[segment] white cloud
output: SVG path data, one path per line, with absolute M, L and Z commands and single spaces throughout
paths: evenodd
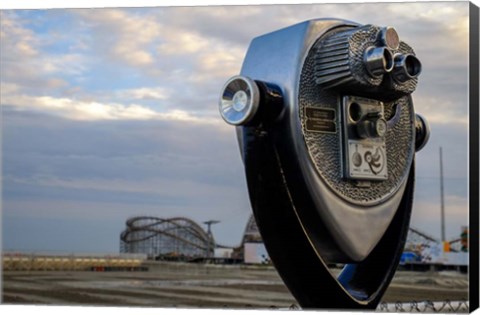
M 40 65 L 40 68 L 36 68 L 40 75 L 46 75 L 53 74 L 65 76 L 79 76 L 87 72 L 87 65 L 88 63 L 85 56 L 80 54 L 74 53 L 66 53 L 62 54 L 44 54 L 39 60 L 38 65 Z
M 169 97 L 170 93 L 167 89 L 163 88 L 148 88 L 144 87 L 142 88 L 130 89 L 118 90 L 114 93 L 118 96 L 117 97 L 122 99 L 145 100 L 164 100 Z
M 40 177 L 27 179 L 17 178 L 9 178 L 9 183 L 55 187 L 65 189 L 92 190 L 97 191 L 106 191 L 120 193 L 136 193 L 155 194 L 167 198 L 171 197 L 186 198 L 203 198 L 209 195 L 215 195 L 231 196 L 235 195 L 237 188 L 223 185 L 213 185 L 205 182 L 199 183 L 198 179 L 184 179 L 160 178 L 152 179 L 130 180 L 110 178 L 109 179 L 101 178 L 75 179 L 64 179 L 52 177 Z
M 437 93 L 437 95 L 428 95 L 414 94 L 415 111 L 425 116 L 429 123 L 448 124 L 458 124 L 467 128 L 469 123 L 469 119 L 466 112 L 468 108 L 468 104 L 460 104 L 449 98 L 443 97 Z
M 62 53 L 54 53 L 51 47 L 58 47 L 67 43 L 52 41 L 49 36 L 36 32 L 33 26 L 35 23 L 22 16 L 17 11 L 9 11 L 1 13 L 1 43 L 0 66 L 1 71 L 2 97 L 13 92 L 11 88 L 15 86 L 17 92 L 25 94 L 35 93 L 45 95 L 55 94 L 58 90 L 69 89 L 69 79 L 79 78 L 88 70 L 88 62 L 85 56 L 66 47 Z
M 12 83 L 0 82 L 0 95 L 2 99 L 3 95 L 6 95 L 18 92 L 20 90 L 20 86 L 19 86 L 16 84 Z
M 198 59 L 198 71 L 195 71 L 190 77 L 194 82 L 199 83 L 214 78 L 220 78 L 225 79 L 240 72 L 241 63 L 239 62 L 246 51 L 235 47 L 229 47 L 225 45 L 217 45 L 215 50 L 201 54 Z
M 197 53 L 204 50 L 209 49 L 209 40 L 206 38 L 192 32 L 177 31 L 173 26 L 166 34 L 162 34 L 162 42 L 158 48 L 158 53 L 167 55 L 188 54 L 192 54 Z
M 156 41 L 162 34 L 162 27 L 149 16 L 132 14 L 127 11 L 115 9 L 107 9 L 93 10 L 90 9 L 86 10 L 74 10 L 89 26 L 91 34 L 95 39 L 95 45 L 99 45 L 103 49 L 111 54 L 116 58 L 132 66 L 146 66 L 154 63 L 154 57 L 150 51 L 149 45 Z
M 457 93 L 450 82 L 460 85 L 466 81 L 466 53 L 468 6 L 464 4 L 437 4 L 410 3 L 404 4 L 299 5 L 283 6 L 184 8 L 65 10 L 51 16 L 72 19 L 75 30 L 65 30 L 71 47 L 83 47 L 83 49 L 53 54 L 44 49 L 53 42 L 47 36 L 28 29 L 20 18 L 2 13 L 2 49 L 4 36 L 7 40 L 7 55 L 15 55 L 15 62 L 2 66 L 2 86 L 8 89 L 1 92 L 3 98 L 9 95 L 10 105 L 39 110 L 58 111 L 60 116 L 75 119 L 180 119 L 193 121 L 197 117 L 217 115 L 216 100 L 223 82 L 229 77 L 239 73 L 248 42 L 253 37 L 309 18 L 329 16 L 340 11 L 343 17 L 361 22 L 383 23 L 389 20 L 423 57 L 424 69 L 418 91 L 414 95 L 416 108 L 432 123 L 454 123 L 468 126 L 467 110 L 453 93 Z M 130 67 L 134 71 L 123 76 L 112 74 L 106 64 L 121 69 Z M 100 86 L 105 82 L 124 87 L 118 90 Z M 372 5 L 386 13 L 381 16 L 372 14 Z M 14 43 L 20 43 L 23 48 L 18 48 Z M 77 34 L 78 29 L 83 30 L 82 34 Z
M 187 77 L 196 80 L 200 77 L 217 76 L 228 77 L 238 72 L 241 64 L 241 59 L 246 51 L 246 47 L 226 41 L 194 27 L 198 22 L 192 12 L 201 12 L 190 8 L 159 8 L 148 10 L 81 10 L 75 11 L 89 26 L 89 32 L 93 40 L 95 50 L 101 55 L 106 54 L 137 69 L 142 69 L 142 74 L 160 77 L 160 81 L 166 82 L 170 80 L 177 81 L 186 77 L 182 74 L 187 73 Z M 228 24 L 221 12 L 228 10 L 224 8 L 209 8 L 206 14 L 210 20 L 219 23 L 218 27 L 222 30 L 222 23 Z M 248 17 L 248 12 L 258 12 L 264 9 L 256 8 L 249 10 L 245 8 L 236 18 Z M 187 16 L 178 20 L 180 12 L 184 12 Z
M 196 196 L 210 194 L 201 187 L 217 188 L 185 179 L 172 183 L 164 179 L 144 180 L 159 175 L 148 172 L 140 173 L 128 163 L 103 165 L 95 160 L 82 164 L 64 160 L 65 168 L 55 168 L 53 155 L 59 152 L 115 156 L 125 154 L 127 145 L 137 155 L 140 147 L 158 147 L 171 153 L 196 147 L 215 153 L 213 170 L 225 173 L 221 167 L 241 167 L 241 161 L 230 158 L 218 158 L 218 150 L 230 150 L 232 157 L 239 157 L 234 128 L 222 122 L 217 109 L 217 99 L 222 85 L 228 77 L 238 74 L 250 40 L 254 37 L 311 18 L 334 17 L 365 23 L 395 26 L 402 39 L 413 46 L 424 66 L 417 92 L 413 95 L 416 109 L 433 124 L 431 144 L 420 153 L 418 175 L 427 168 L 431 174 L 438 171 L 433 162 L 437 152 L 431 146 L 445 141 L 456 145 L 447 153 L 461 155 L 452 157 L 444 172 L 467 173 L 464 155 L 467 148 L 461 137 L 466 138 L 468 123 L 466 98 L 459 97 L 467 84 L 468 3 L 417 3 L 381 4 L 260 6 L 180 8 L 68 10 L 42 11 L 48 24 L 35 28 L 27 18 L 1 13 L 2 65 L 1 102 L 17 111 L 9 116 L 9 139 L 25 150 L 10 151 L 11 174 L 19 178 L 18 173 L 41 169 L 42 177 L 34 185 L 51 187 L 48 191 L 62 194 L 62 188 L 77 191 L 88 188 L 98 190 L 103 199 L 107 193 L 164 193 L 169 196 L 183 189 Z M 86 208 L 94 214 L 106 212 L 100 199 L 86 206 L 76 199 L 64 204 L 53 195 L 48 203 L 26 201 L 14 193 L 39 193 L 33 188 L 29 192 L 32 177 L 27 176 L 10 197 L 22 202 L 15 207 L 29 218 L 35 211 L 49 217 L 64 216 L 67 210 L 81 218 Z M 437 234 L 439 204 L 426 185 L 417 189 L 424 199 L 415 200 L 413 224 Z M 131 127 L 133 135 L 119 127 L 108 133 L 101 129 L 105 141 L 101 147 L 92 145 L 81 150 L 81 140 L 72 141 L 83 121 L 97 121 L 83 126 L 112 126 L 111 121 Z M 452 235 L 457 232 L 456 226 L 465 223 L 468 206 L 465 198 L 447 196 L 446 203 Z M 64 137 L 59 137 L 52 154 L 45 157 L 50 163 L 38 163 L 38 152 L 44 152 L 51 124 L 63 126 L 55 130 Z M 223 205 L 210 214 L 216 217 L 242 204 L 222 196 L 223 190 L 215 195 L 215 201 Z M 249 209 L 246 189 L 228 190 L 227 195 L 245 202 L 241 209 Z M 30 133 L 32 124 L 41 124 L 36 138 L 15 138 L 15 134 Z M 175 205 L 162 205 L 162 209 L 172 208 L 172 214 L 192 213 Z M 154 208 L 134 200 L 132 204 L 136 211 Z M 198 124 L 214 124 L 207 133 L 199 133 Z M 159 170 L 171 169 L 171 163 L 158 163 Z M 18 115 L 21 110 L 48 115 Z M 70 20 L 65 30 L 57 18 Z M 126 212 L 112 211 L 112 217 L 125 216 Z M 13 164 L 21 156 L 30 163 Z M 245 181 L 240 170 L 234 182 Z M 142 163 L 152 165 L 152 159 L 144 159 Z M 69 120 L 58 119 L 51 123 L 52 115 Z M 190 164 L 195 169 L 199 162 L 191 160 Z M 159 144 L 159 134 L 167 140 Z M 212 175 L 199 168 L 197 173 Z M 80 199 L 96 198 L 89 194 Z M 175 123 L 183 129 L 172 129 Z M 115 178 L 123 173 L 124 179 Z M 142 125 L 142 131 L 134 131 Z
M 20 83 L 25 88 L 37 89 L 42 93 L 23 93 L 34 95 L 64 95 L 73 89 L 77 91 L 72 97 L 83 99 L 90 97 L 92 102 L 105 103 L 125 103 L 124 97 L 133 100 L 165 100 L 176 91 L 177 99 L 195 97 L 195 104 L 211 104 L 212 94 L 216 97 L 224 81 L 229 77 L 238 73 L 250 39 L 258 35 L 310 18 L 338 15 L 339 10 L 343 17 L 361 22 L 384 23 L 394 23 L 402 37 L 414 44 L 416 51 L 421 54 L 424 70 L 421 78 L 430 86 L 438 84 L 448 85 L 448 80 L 437 72 L 447 66 L 465 65 L 468 13 L 467 6 L 462 4 L 409 4 L 308 5 L 241 7 L 176 8 L 68 10 L 60 12 L 63 18 L 68 17 L 82 26 L 83 34 L 70 33 L 71 47 L 83 47 L 80 54 L 77 50 L 54 55 L 45 52 L 32 31 L 25 28 L 18 18 L 11 34 L 19 34 L 20 42 L 28 44 L 37 52 L 37 58 L 19 58 L 15 65 L 8 65 L 5 78 L 8 83 Z M 75 78 L 78 85 L 101 81 L 97 74 L 107 64 L 118 69 L 131 68 L 134 75 L 110 77 L 110 69 L 103 74 L 109 83 L 116 82 L 125 87 L 125 81 L 129 82 L 122 93 L 98 93 L 66 85 L 73 80 L 58 77 Z M 452 97 L 444 97 L 438 86 L 436 100 L 440 104 L 447 102 L 455 105 Z M 441 121 L 447 112 L 451 115 L 453 110 L 438 112 L 432 114 L 433 121 Z M 186 111 L 191 111 L 191 102 L 183 101 L 174 105 Z M 454 112 L 454 119 L 465 124 L 465 112 Z M 378 7 L 386 15 L 379 16 L 372 13 L 372 6 Z M 457 75 L 454 80 L 459 82 L 463 79 Z M 42 80 L 42 76 L 51 76 L 49 80 Z M 140 102 L 143 107 L 152 105 Z M 99 85 L 95 91 L 104 90 Z
M 214 124 L 218 124 L 218 120 L 214 120 L 193 116 L 189 112 L 179 109 L 175 109 L 164 112 L 157 112 L 147 107 L 136 104 L 131 104 L 127 105 L 116 103 L 101 103 L 93 101 L 84 101 L 67 98 L 56 98 L 48 96 L 7 95 L 2 95 L 2 104 L 5 105 L 15 106 L 18 110 L 31 110 L 45 112 L 62 117 L 75 120 L 161 120 L 184 121 L 195 123 Z
M 2 61 L 6 60 L 11 61 L 17 58 L 27 58 L 32 57 L 38 54 L 36 47 L 37 42 L 36 42 L 34 33 L 30 30 L 22 26 L 21 22 L 14 15 L 2 10 L 0 13 L 0 34 L 2 55 L 1 57 Z

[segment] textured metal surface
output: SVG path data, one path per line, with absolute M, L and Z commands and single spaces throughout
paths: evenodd
M 414 138 L 412 126 L 413 107 L 408 97 L 404 96 L 397 100 L 385 103 L 385 117 L 390 120 L 386 137 L 388 178 L 386 181 L 371 181 L 370 187 L 365 188 L 357 186 L 354 181 L 342 179 L 342 137 L 339 119 L 337 123 L 337 134 L 311 132 L 306 129 L 305 107 L 312 107 L 334 109 L 337 113 L 337 120 L 340 115 L 340 95 L 334 90 L 319 88 L 315 79 L 316 67 L 318 60 L 317 50 L 312 49 L 308 54 L 303 67 L 300 79 L 299 106 L 299 114 L 301 118 L 302 129 L 307 147 L 316 169 L 331 189 L 340 196 L 351 202 L 359 204 L 370 204 L 379 202 L 388 197 L 397 190 L 407 174 L 413 157 L 413 148 L 412 144 Z M 372 41 L 376 39 L 378 29 L 368 28 L 375 30 L 362 32 L 356 31 L 353 36 L 354 42 L 364 39 Z M 356 54 L 353 60 L 362 59 L 361 54 Z M 394 117 L 394 111 L 398 108 L 398 117 Z M 354 69 L 354 73 L 364 73 L 366 72 Z M 357 76 L 357 80 L 363 80 L 361 74 Z M 338 34 L 352 35 L 348 32 L 342 32 Z M 355 67 L 361 67 L 354 60 Z M 369 46 L 368 42 L 363 46 Z M 333 36 L 329 38 L 337 38 Z
M 363 55 L 366 48 L 373 46 L 377 39 L 378 34 L 380 30 L 378 27 L 365 26 L 348 30 L 332 32 L 333 34 L 322 40 L 316 48 L 315 55 L 315 71 L 316 83 L 326 87 L 337 86 L 335 85 L 357 82 L 364 85 L 370 85 L 377 86 L 381 84 L 383 77 L 374 78 L 364 71 Z
M 251 121 L 258 111 L 260 99 L 260 93 L 258 87 L 254 81 L 249 78 L 240 76 L 234 76 L 227 81 L 223 87 L 221 96 L 219 102 L 219 111 L 224 121 L 232 125 L 242 125 Z
M 347 20 L 319 19 L 304 22 L 254 39 L 249 48 L 240 75 L 278 86 L 283 96 L 284 109 L 272 123 L 261 122 L 236 128 L 245 168 L 250 200 L 258 226 L 270 256 L 281 276 L 303 308 L 375 308 L 395 272 L 406 238 L 412 205 L 414 184 L 413 133 L 413 108 L 410 96 L 395 88 L 389 74 L 377 86 L 366 81 L 363 87 L 353 73 L 349 84 L 340 83 L 331 89 L 315 83 L 315 52 L 320 39 L 337 32 L 343 32 L 361 26 Z M 390 132 L 385 143 L 394 148 L 390 154 L 389 168 L 396 174 L 390 180 L 368 188 L 361 188 L 342 179 L 342 140 L 340 132 L 340 100 L 346 95 L 377 99 L 385 104 L 385 118 Z M 327 263 L 347 263 L 340 277 L 334 277 L 327 268 Z M 310 135 L 305 129 L 306 107 L 309 107 L 310 118 L 319 120 Z M 332 56 L 337 56 L 333 67 L 345 67 L 344 60 L 330 50 Z M 363 76 L 369 70 L 356 66 Z M 334 46 L 344 39 L 329 43 Z M 343 46 L 339 46 L 338 51 L 342 52 Z M 331 134 L 331 125 L 336 127 Z M 394 133 L 406 133 L 402 136 Z
M 394 90 L 396 90 L 409 94 L 414 92 L 416 88 L 418 82 L 418 78 L 413 78 L 401 84 L 398 83 L 393 80 L 391 81 L 391 85 Z M 413 48 L 404 42 L 400 42 L 400 45 L 398 50 L 393 50 L 394 55 L 395 54 L 399 53 L 410 54 L 415 55 Z
M 323 88 L 334 88 L 340 86 L 343 91 L 356 92 L 362 95 L 365 93 L 375 93 L 384 99 L 392 99 L 412 93 L 415 89 L 418 81 L 417 77 L 412 78 L 400 84 L 394 80 L 391 75 L 387 73 L 379 76 L 371 76 L 365 68 L 364 59 L 365 50 L 370 47 L 378 47 L 382 44 L 382 32 L 383 28 L 371 25 L 367 25 L 355 28 L 342 28 L 331 31 L 318 42 L 315 46 L 314 56 L 315 62 L 315 82 Z M 401 41 L 399 45 L 396 49 L 391 47 L 388 48 L 392 55 L 401 54 L 408 54 L 415 55 L 413 50 L 409 45 Z
M 409 223 L 413 194 L 413 179 L 414 169 L 412 165 L 406 188 L 398 209 L 383 236 L 367 258 L 357 263 L 346 265 L 338 279 L 333 276 L 322 257 L 312 245 L 311 240 L 306 234 L 304 228 L 297 219 L 293 208 L 304 202 L 307 210 L 310 205 L 310 198 L 306 196 L 294 205 L 292 198 L 294 194 L 285 184 L 285 175 L 274 150 L 275 131 L 268 128 L 259 133 L 260 128 L 244 127 L 245 137 L 245 164 L 248 187 L 255 218 L 270 256 L 281 277 L 302 308 L 319 309 L 333 308 L 338 309 L 375 309 L 394 274 L 404 245 Z M 325 234 L 327 230 L 320 221 L 317 227 L 317 234 Z M 304 187 L 299 188 L 304 191 Z
M 312 246 L 328 261 L 346 262 L 361 261 L 370 253 L 384 234 L 399 205 L 406 186 L 406 180 L 401 184 L 397 192 L 383 202 L 373 202 L 367 209 L 364 204 L 349 202 L 329 187 L 318 171 L 307 146 L 302 128 L 302 120 L 299 114 L 299 98 L 303 97 L 300 93 L 300 78 L 305 60 L 319 39 L 331 31 L 343 30 L 359 25 L 352 22 L 342 20 L 320 19 L 305 22 L 268 34 L 255 38 L 251 43 L 242 67 L 241 75 L 250 77 L 256 81 L 268 82 L 281 88 L 284 99 L 284 110 L 273 126 L 275 146 L 290 193 L 296 205 L 292 209 L 296 214 Z M 254 140 L 249 138 L 264 131 L 257 130 L 253 133 L 244 133 L 246 127 L 237 127 L 239 142 L 244 162 L 247 148 Z M 320 97 L 335 100 L 340 97 L 332 92 L 326 92 Z M 320 221 L 324 222 L 326 231 L 319 228 Z M 331 145 L 338 145 L 338 140 L 332 138 Z M 317 99 L 318 104 L 324 103 L 323 99 Z M 331 234 L 330 240 L 323 234 Z M 275 154 L 267 152 L 263 154 Z M 391 120 L 396 121 L 395 117 Z

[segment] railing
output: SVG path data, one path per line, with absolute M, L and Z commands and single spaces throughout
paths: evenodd
M 378 312 L 392 312 L 399 313 L 397 312 L 416 313 L 422 312 L 429 313 L 469 313 L 469 301 L 454 301 L 446 300 L 444 301 L 416 301 L 406 302 L 386 303 L 384 302 L 380 303 L 376 310 Z M 288 310 L 301 310 L 301 307 L 293 303 L 289 308 L 279 308 L 272 306 L 271 309 Z
M 58 255 L 47 255 L 43 256 L 35 255 L 13 254 L 2 254 L 2 267 L 4 271 L 43 271 L 66 270 L 72 271 L 95 270 L 102 270 L 111 269 L 118 270 L 127 268 L 139 268 L 145 259 L 116 256 L 96 256 Z
M 447 300 L 445 301 L 422 301 L 420 302 L 414 301 L 406 303 L 407 302 L 387 303 L 382 303 L 377 307 L 377 311 L 382 312 L 404 312 L 413 313 L 417 312 L 438 313 L 469 313 L 469 301 L 451 301 Z

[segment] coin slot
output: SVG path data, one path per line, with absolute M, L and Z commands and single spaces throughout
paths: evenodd
M 351 103 L 349 107 L 349 114 L 350 118 L 353 122 L 357 122 L 361 119 L 362 115 L 362 113 L 361 106 L 357 103 L 353 102 L 355 103 Z

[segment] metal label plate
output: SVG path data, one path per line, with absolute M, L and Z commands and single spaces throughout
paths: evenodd
M 305 126 L 307 131 L 315 132 L 332 133 L 336 133 L 336 121 L 335 123 L 336 115 L 336 111 L 333 109 L 320 108 L 310 107 L 305 107 L 305 113 L 306 119 Z

